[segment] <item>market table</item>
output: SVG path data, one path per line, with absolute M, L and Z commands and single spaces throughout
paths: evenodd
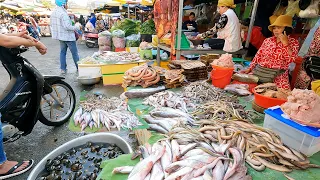
M 109 180 L 109 179 L 116 180 L 122 180 L 127 179 L 128 175 L 122 174 L 112 174 L 113 168 L 123 166 L 133 166 L 139 162 L 139 157 L 135 160 L 131 160 L 131 155 L 123 155 L 115 159 L 106 161 L 102 163 L 103 170 L 99 175 L 98 179 Z M 253 179 L 281 180 L 287 179 L 282 172 L 277 171 L 267 168 L 263 171 L 259 172 L 255 170 L 248 165 L 248 174 L 252 176 Z M 319 179 L 320 175 L 320 169 L 310 168 L 306 170 L 295 170 L 287 175 L 297 180 L 301 179 L 308 180 L 315 180 Z M 143 100 L 141 97 L 136 99 L 129 99 L 128 102 L 129 109 L 138 116 L 140 116 L 150 111 L 152 108 L 148 106 L 142 104 Z M 253 99 L 252 97 L 239 97 L 240 104 L 244 106 L 247 110 L 252 109 L 251 103 Z M 320 151 L 309 158 L 311 163 L 315 164 L 320 165 Z M 149 142 L 151 144 L 164 137 L 161 134 L 153 132 Z M 260 126 L 263 126 L 263 119 L 259 118 L 252 121 L 256 124 Z M 176 92 L 181 90 L 178 88 L 176 89 L 170 89 Z M 134 87 L 129 87 L 128 90 L 133 89 L 139 89 Z

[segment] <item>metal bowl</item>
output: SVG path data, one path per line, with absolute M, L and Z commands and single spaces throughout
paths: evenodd
M 83 145 L 87 143 L 87 142 L 100 143 L 105 143 L 116 144 L 125 154 L 129 154 L 133 152 L 131 147 L 130 146 L 124 139 L 117 135 L 109 133 L 95 133 L 89 135 L 83 136 L 72 140 L 55 149 L 41 160 L 33 170 L 30 174 L 27 180 L 35 180 L 39 174 L 43 171 L 46 163 L 48 159 L 53 159 L 60 155 L 61 154 L 75 147 Z
M 99 77 L 95 77 L 83 76 L 79 76 L 78 78 L 78 82 L 84 85 L 93 85 L 99 83 L 101 80 L 101 76 Z
M 194 46 L 203 45 L 204 44 L 204 40 L 200 40 L 196 39 L 198 40 L 190 40 L 193 44 Z

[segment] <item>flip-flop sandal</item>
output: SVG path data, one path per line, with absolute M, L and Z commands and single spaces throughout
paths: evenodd
M 4 174 L 0 175 L 0 180 L 2 180 L 10 178 L 24 173 L 31 169 L 32 165 L 33 167 L 34 161 L 35 160 L 29 160 L 29 165 L 25 167 L 26 168 L 18 172 L 12 173 L 21 166 L 24 162 L 25 161 L 20 162 L 9 170 L 6 174 Z

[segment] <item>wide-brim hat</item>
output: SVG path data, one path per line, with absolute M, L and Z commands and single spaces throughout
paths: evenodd
M 273 24 L 276 20 L 278 17 L 279 16 L 273 15 L 269 17 L 270 24 Z
M 292 17 L 287 15 L 281 15 L 273 22 L 275 23 L 273 23 L 269 26 L 268 27 L 269 30 L 272 31 L 274 26 L 287 27 L 293 28 L 292 27 Z

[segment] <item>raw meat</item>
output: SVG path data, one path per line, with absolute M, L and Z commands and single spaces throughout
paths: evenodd
M 310 90 L 293 89 L 291 96 L 288 97 L 288 101 L 284 104 L 281 107 L 284 113 L 288 115 L 291 119 L 298 122 L 299 123 L 304 124 L 310 126 L 320 127 L 320 96 L 319 96 L 314 92 Z
M 229 68 L 233 68 L 234 66 L 234 64 L 232 59 L 232 55 L 227 53 L 227 54 L 220 55 L 222 56 L 218 59 L 214 60 L 211 64 L 212 65 L 223 67 Z

